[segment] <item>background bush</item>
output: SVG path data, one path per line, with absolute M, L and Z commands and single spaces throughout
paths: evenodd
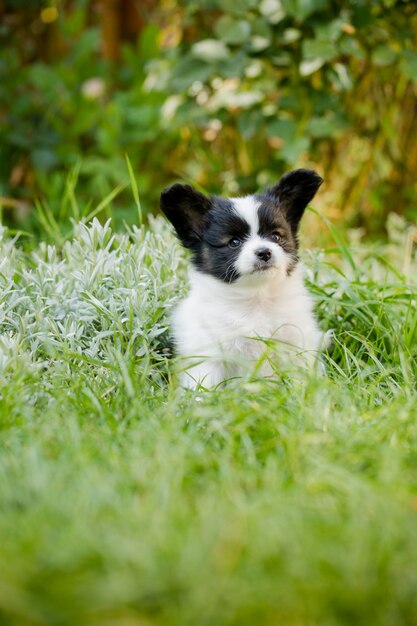
M 211 192 L 248 192 L 273 182 L 284 170 L 301 165 L 316 167 L 327 180 L 320 199 L 330 216 L 366 227 L 372 234 L 381 232 L 388 212 L 394 210 L 414 220 L 416 204 L 417 126 L 416 110 L 417 56 L 416 47 L 417 13 L 415 2 L 391 0 L 360 1 L 303 0 L 216 0 L 137 3 L 119 0 L 109 14 L 110 3 L 85 0 L 52 3 L 36 0 L 29 6 L 17 0 L 2 2 L 2 59 L 0 65 L 1 166 L 0 193 L 7 223 L 30 229 L 36 228 L 33 210 L 35 198 L 47 199 L 53 214 L 62 221 L 75 214 L 71 196 L 76 185 L 82 211 L 88 210 L 113 191 L 116 221 L 135 221 L 130 194 L 123 190 L 128 181 L 125 153 L 133 163 L 145 209 L 156 212 L 160 188 L 178 177 L 197 184 Z

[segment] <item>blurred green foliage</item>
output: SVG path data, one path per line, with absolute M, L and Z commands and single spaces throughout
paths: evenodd
M 117 186 L 129 185 L 125 154 L 131 159 L 145 210 L 156 212 L 160 188 L 179 177 L 216 193 L 251 192 L 276 180 L 283 171 L 301 165 L 315 166 L 324 176 L 327 184 L 320 196 L 329 215 L 380 233 L 388 213 L 394 209 L 413 221 L 417 206 L 417 188 L 414 175 L 417 165 L 417 4 L 398 0 L 214 0 L 149 3 L 147 18 L 136 43 L 124 43 L 117 63 L 102 59 L 102 32 L 91 14 L 91 1 L 78 0 L 61 6 L 54 26 L 60 46 L 46 59 L 27 49 L 31 41 L 6 23 L 2 28 L 3 50 L 0 65 L 0 168 L 0 195 L 5 199 L 6 221 L 34 228 L 32 206 L 35 196 L 48 201 L 51 210 L 63 221 L 71 214 L 71 201 L 67 213 L 62 211 L 62 197 L 68 194 L 68 172 L 87 213 Z M 130 192 L 121 190 L 114 201 L 116 216 L 131 221 L 137 217 Z M 24 198 L 26 205 L 9 201 Z

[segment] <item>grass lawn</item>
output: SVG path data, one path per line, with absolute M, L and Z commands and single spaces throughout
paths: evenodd
M 215 392 L 177 393 L 169 352 L 167 313 L 185 290 L 183 254 L 162 220 L 154 220 L 149 228 L 118 235 L 96 221 L 90 226 L 76 225 L 70 240 L 58 246 L 38 245 L 32 253 L 25 252 L 3 231 L 0 254 L 0 625 L 201 626 L 331 626 L 343 624 L 395 626 L 417 624 L 417 571 L 416 266 L 411 259 L 409 276 L 403 274 L 405 227 L 392 221 L 389 244 L 372 248 L 359 242 L 343 243 L 336 234 L 335 251 L 304 255 L 323 328 L 335 328 L 334 350 L 323 357 L 326 373 L 291 377 L 284 372 L 275 382 L 253 378 Z

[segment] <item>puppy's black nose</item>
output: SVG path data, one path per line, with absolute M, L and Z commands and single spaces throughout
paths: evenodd
M 272 254 L 270 249 L 268 248 L 260 248 L 255 251 L 255 255 L 261 260 L 266 262 L 270 259 Z

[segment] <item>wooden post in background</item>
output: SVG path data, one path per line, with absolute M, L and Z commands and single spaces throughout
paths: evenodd
M 121 36 L 124 41 L 128 41 L 135 42 L 144 25 L 144 21 L 146 18 L 146 9 L 149 9 L 150 5 L 149 0 L 146 2 L 143 0 L 120 0 L 121 20 Z
M 102 51 L 103 57 L 115 62 L 119 57 L 120 51 L 120 47 L 123 41 L 135 42 L 146 24 L 147 20 L 154 9 L 156 4 L 156 0 L 96 0 L 93 4 L 95 11 L 99 16 L 101 27 Z
M 102 51 L 104 58 L 114 61 L 118 59 L 120 47 L 121 21 L 121 11 L 120 0 L 100 0 L 98 7 L 100 16 L 102 39 Z

